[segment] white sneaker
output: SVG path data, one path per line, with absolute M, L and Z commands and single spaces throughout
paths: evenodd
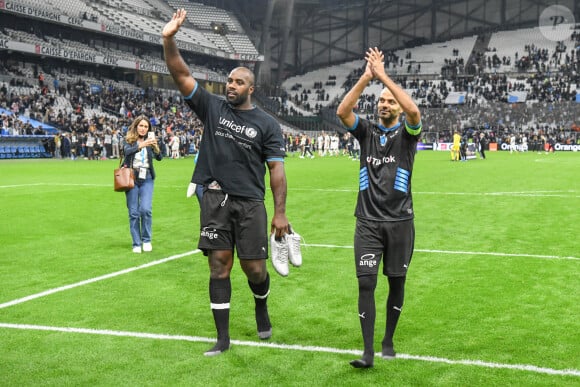
M 285 236 L 288 244 L 288 255 L 290 263 L 294 266 L 297 267 L 301 266 L 302 262 L 301 248 L 300 246 L 301 240 L 301 236 L 297 233 L 289 226 L 290 233 Z
M 270 239 L 271 256 L 272 260 L 272 264 L 277 273 L 282 276 L 286 276 L 289 274 L 288 255 L 288 245 L 287 241 L 285 237 L 283 237 L 279 240 L 277 240 L 274 233 L 272 233 Z
M 133 253 L 139 253 L 140 255 L 141 251 L 141 247 L 140 246 L 136 246 L 132 248 Z
M 151 252 L 152 250 L 152 244 L 150 242 L 147 242 L 143 243 L 143 251 L 146 252 Z
M 194 183 L 189 183 L 187 190 L 186 197 L 189 198 L 195 194 L 196 188 L 196 184 Z

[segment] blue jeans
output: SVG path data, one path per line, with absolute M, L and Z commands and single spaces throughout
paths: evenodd
M 201 200 L 203 196 L 203 194 L 204 186 L 200 184 L 197 184 L 195 194 L 198 200 L 199 204 L 201 204 Z
M 135 184 L 134 188 L 126 192 L 126 200 L 129 216 L 130 233 L 131 233 L 133 247 L 140 247 L 142 243 L 151 242 L 152 226 L 152 201 L 154 182 L 149 176 L 146 180 L 135 179 Z

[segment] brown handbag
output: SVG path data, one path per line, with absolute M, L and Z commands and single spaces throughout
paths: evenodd
M 125 167 L 120 165 L 119 168 L 114 169 L 114 191 L 119 192 L 125 192 L 132 189 L 134 186 L 134 176 L 133 169 Z

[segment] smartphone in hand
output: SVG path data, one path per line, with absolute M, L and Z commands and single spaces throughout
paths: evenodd
M 148 139 L 155 139 L 155 133 L 153 132 L 148 132 Z

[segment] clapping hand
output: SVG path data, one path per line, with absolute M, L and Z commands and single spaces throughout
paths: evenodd
M 384 54 L 378 48 L 374 47 L 369 49 L 366 54 L 365 58 L 367 61 L 367 69 L 370 69 L 374 77 L 378 77 L 383 74 L 385 74 L 384 65 Z

